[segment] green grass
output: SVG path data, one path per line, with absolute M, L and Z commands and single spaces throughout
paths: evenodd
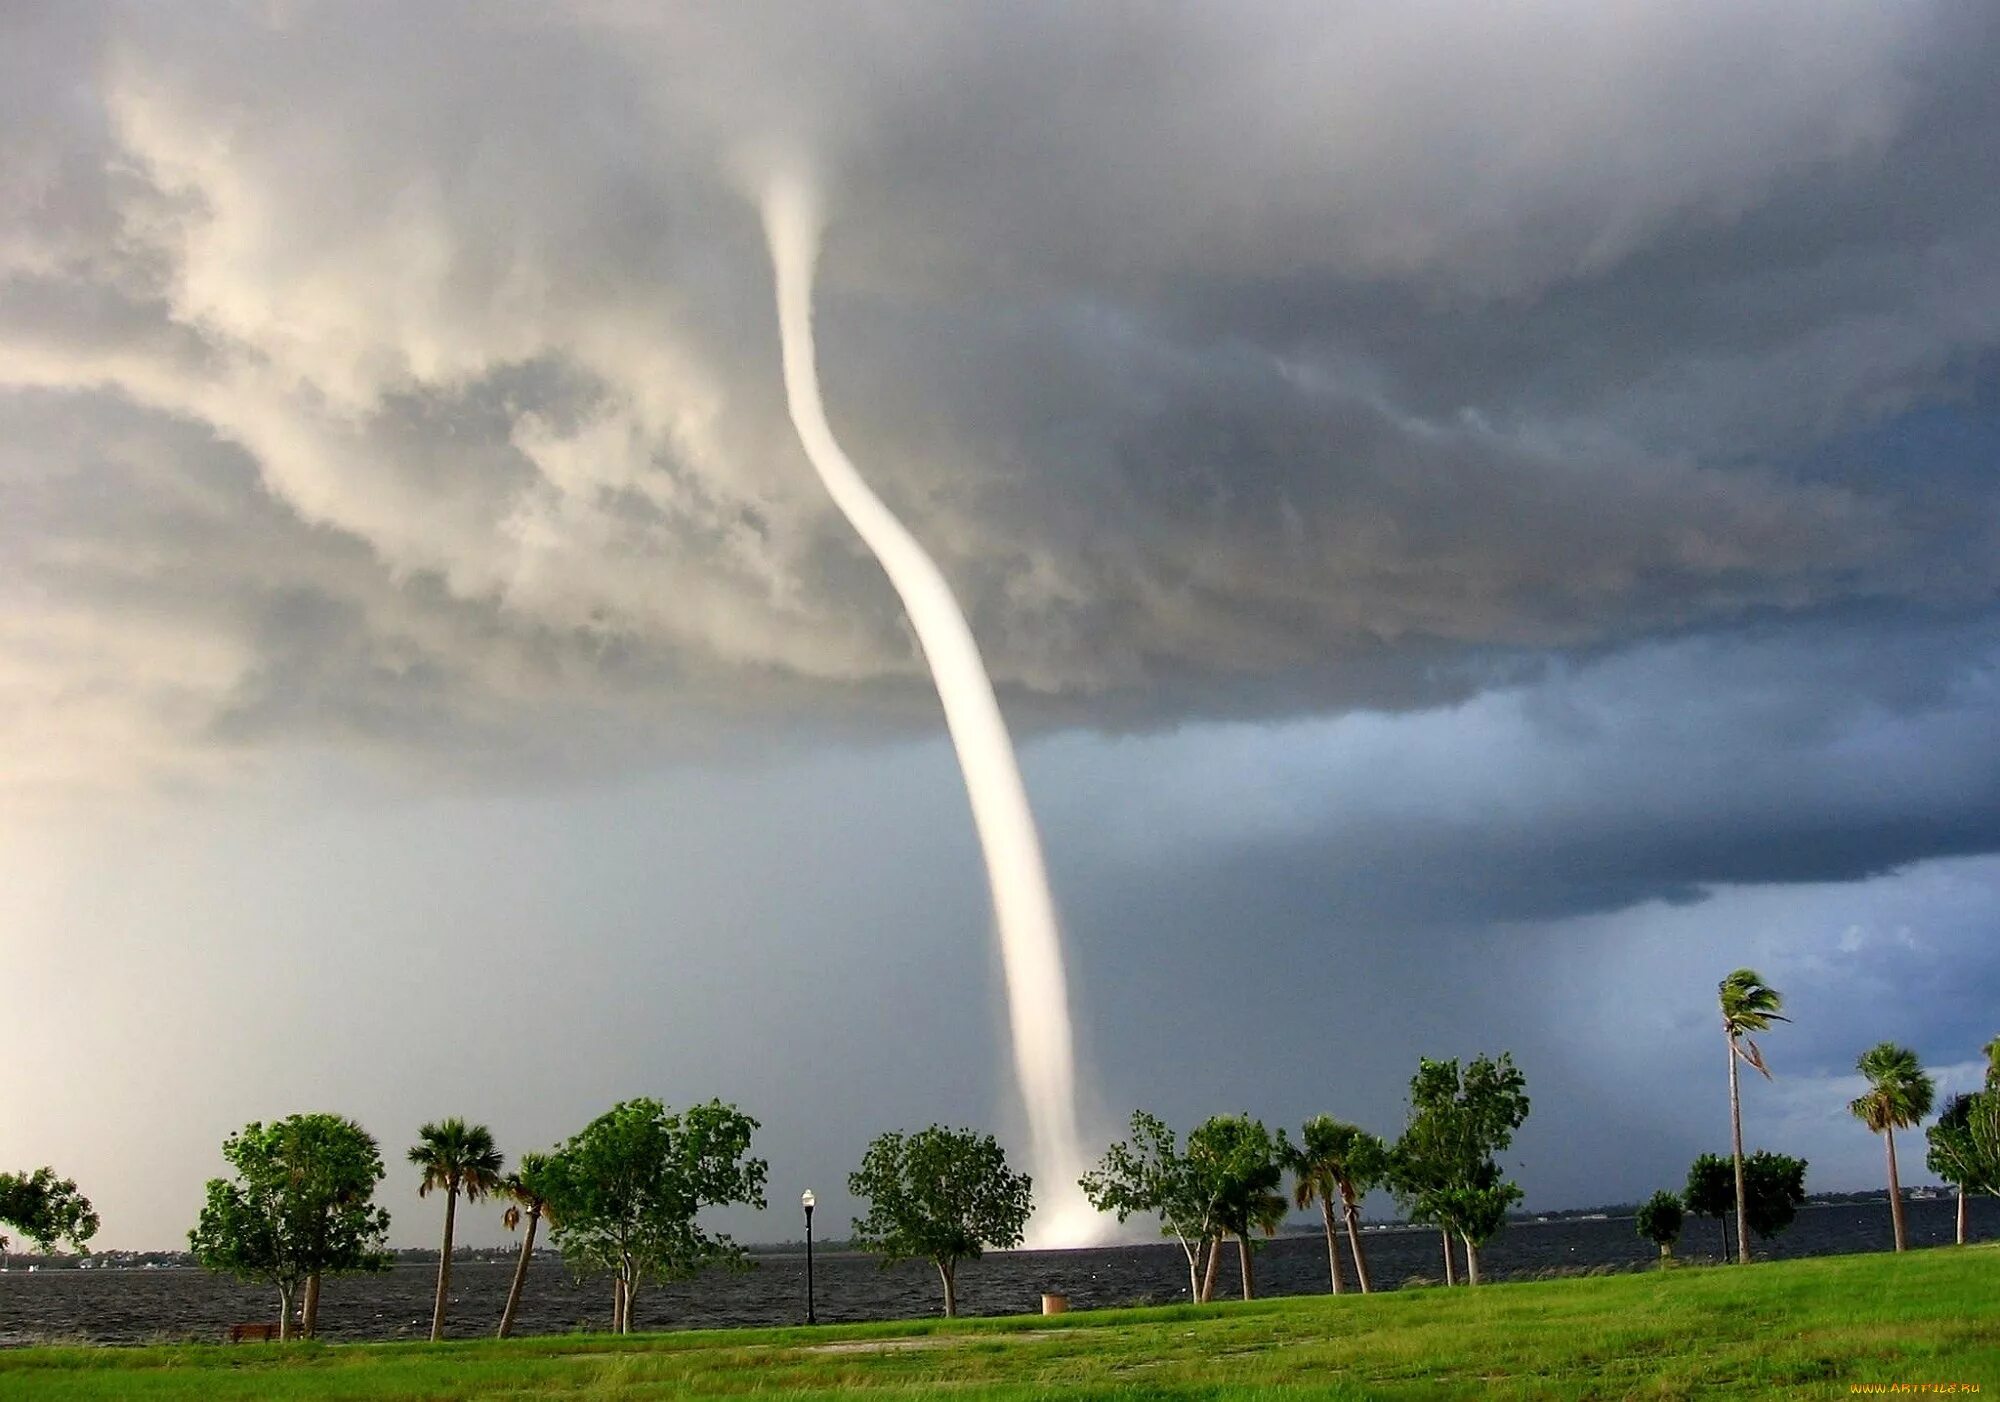
M 988 1320 L 674 1333 L 619 1338 L 591 1335 L 437 1344 L 47 1348 L 0 1353 L 0 1396 L 79 1402 L 85 1399 L 350 1399 L 735 1397 L 769 1393 L 823 1398 L 946 1394 L 972 1402 L 1122 1396 L 1159 1399 L 1236 1398 L 1849 1396 L 1851 1384 L 1944 1383 L 2000 1385 L 2000 1247 L 1974 1247 L 1620 1276 L 1350 1296 Z

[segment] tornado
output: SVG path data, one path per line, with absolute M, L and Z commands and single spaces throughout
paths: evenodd
M 880 564 L 904 606 L 932 675 L 966 786 L 986 868 L 1005 979 L 1014 1063 L 1031 1139 L 1031 1168 L 1039 1204 L 1029 1239 L 1036 1245 L 1079 1245 L 1095 1236 L 1096 1219 L 1076 1184 L 1084 1162 L 1076 1112 L 1073 1040 L 1061 937 L 1040 842 L 1011 739 L 975 639 L 948 583 L 932 558 L 868 485 L 830 431 L 818 382 L 812 312 L 813 285 L 822 225 L 814 190 L 802 180 L 780 177 L 766 186 L 762 210 L 775 276 L 785 386 L 792 422 L 814 469 L 834 502 Z

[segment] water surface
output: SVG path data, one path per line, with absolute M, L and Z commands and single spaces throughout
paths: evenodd
M 231 1323 L 275 1320 L 275 1293 L 193 1269 L 47 1270 L 30 1273 L 18 1265 L 0 1276 L 0 1345 L 67 1339 L 112 1343 L 219 1338 Z M 1067 1251 L 994 1253 L 960 1268 L 960 1301 L 965 1314 L 992 1315 L 1036 1312 L 1043 1291 L 1067 1294 L 1074 1309 L 1186 1300 L 1187 1272 L 1177 1245 L 1165 1243 Z M 751 1269 L 642 1289 L 634 1325 L 642 1330 L 801 1323 L 806 1312 L 804 1255 L 760 1255 Z M 1586 1269 L 1638 1269 L 1656 1256 L 1626 1217 L 1509 1226 L 1482 1253 L 1489 1280 Z M 934 1269 L 918 1262 L 882 1269 L 871 1256 L 819 1251 L 814 1260 L 816 1314 L 826 1322 L 924 1317 L 940 1312 L 941 1292 Z M 321 1333 L 333 1341 L 426 1337 L 435 1279 L 433 1265 L 404 1265 L 379 1275 L 328 1279 L 321 1304 Z M 516 1332 L 545 1334 L 606 1327 L 611 1314 L 609 1279 L 577 1280 L 552 1260 L 533 1264 Z M 1792 1227 L 1759 1250 L 1779 1258 L 1889 1249 L 1892 1241 L 1887 1206 L 1879 1203 L 1806 1208 Z M 1254 1266 L 1259 1294 L 1324 1293 L 1329 1286 L 1323 1238 L 1286 1236 L 1264 1245 Z M 449 1332 L 462 1337 L 495 1329 L 513 1271 L 509 1263 L 461 1262 L 454 1265 Z M 1367 1232 L 1365 1241 L 1376 1286 L 1390 1289 L 1439 1276 L 1440 1239 L 1429 1230 L 1395 1229 Z M 1911 1244 L 1934 1247 L 1953 1240 L 1954 1203 L 1930 1199 L 1907 1205 Z M 1680 1252 L 1687 1260 L 1718 1257 L 1721 1232 L 1716 1222 L 1691 1219 Z M 2000 1203 L 1981 1198 L 1972 1205 L 1974 1240 L 2000 1237 Z M 1234 1296 L 1239 1286 L 1233 1246 L 1225 1251 L 1216 1293 Z

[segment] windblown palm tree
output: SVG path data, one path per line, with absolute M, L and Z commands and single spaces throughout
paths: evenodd
M 1237 1237 L 1242 1296 L 1246 1301 L 1254 1298 L 1253 1248 L 1249 1233 L 1254 1229 L 1266 1237 L 1275 1237 L 1289 1207 L 1289 1200 L 1281 1192 L 1255 1193 L 1239 1205 L 1231 1223 L 1231 1229 Z
M 1382 1176 L 1387 1152 L 1380 1139 L 1357 1126 L 1321 1114 L 1304 1124 L 1300 1146 L 1283 1145 L 1284 1164 L 1294 1177 L 1294 1202 L 1303 1209 L 1317 1201 L 1322 1209 L 1332 1292 L 1343 1293 L 1344 1283 L 1339 1261 L 1334 1215 L 1337 1199 L 1362 1293 L 1371 1291 L 1371 1281 L 1359 1232 L 1358 1199 Z
M 1930 1111 L 1935 1097 L 1935 1082 L 1923 1069 L 1916 1052 L 1885 1041 L 1865 1052 L 1857 1061 L 1857 1068 L 1870 1083 L 1870 1090 L 1850 1103 L 1849 1111 L 1872 1131 L 1885 1136 L 1889 1193 L 1895 1246 L 1898 1253 L 1906 1249 L 1906 1235 L 1893 1130 L 1914 1128 Z
M 448 1196 L 430 1339 L 441 1340 L 452 1262 L 456 1202 L 461 1192 L 471 1203 L 500 1188 L 504 1159 L 486 1125 L 468 1125 L 463 1119 L 454 1117 L 422 1126 L 418 1143 L 408 1151 L 409 1161 L 424 1171 L 418 1194 L 425 1197 L 433 1189 L 443 1189 Z
M 511 1200 L 504 1214 L 503 1223 L 510 1232 L 526 1224 L 521 1248 L 497 1336 L 503 1339 L 509 1337 L 516 1316 L 533 1250 L 539 1222 L 547 1218 L 553 1223 L 549 1208 L 549 1198 L 553 1185 L 551 1181 L 551 1155 L 530 1152 L 522 1154 L 516 1171 L 505 1176 L 498 1191 Z
M 1718 986 L 1719 1002 L 1729 1050 L 1729 1074 L 1734 1170 L 1737 1207 L 1738 1263 L 1749 1262 L 1749 1229 L 1745 1215 L 1747 1197 L 1742 1140 L 1738 1059 L 1750 1064 L 1769 1080 L 1770 1072 L 1756 1043 L 1747 1034 L 1767 1032 L 1775 1021 L 1789 1021 L 1781 1015 L 1782 994 L 1765 984 L 1756 971 L 1741 967 L 1724 978 Z

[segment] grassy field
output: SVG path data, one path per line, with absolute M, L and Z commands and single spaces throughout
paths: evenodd
M 423 1344 L 30 1349 L 0 1354 L 0 1396 L 42 1399 L 348 1399 L 736 1397 L 764 1393 L 833 1398 L 946 1394 L 965 1399 L 1126 1397 L 1225 1398 L 1842 1396 L 1865 1384 L 2000 1384 L 2000 1246 L 1751 1265 L 1341 1298 L 1321 1297 L 995 1320 L 608 1336 Z

